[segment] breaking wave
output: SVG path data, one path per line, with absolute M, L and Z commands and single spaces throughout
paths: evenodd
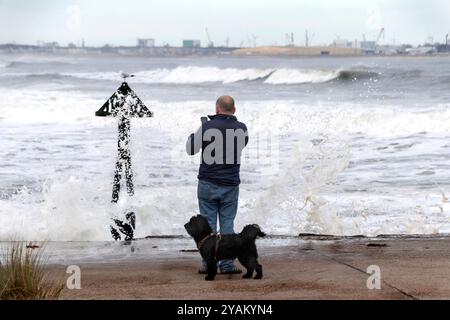
M 158 69 L 139 72 L 135 73 L 136 77 L 136 82 L 147 83 L 189 84 L 195 84 L 213 82 L 223 83 L 224 84 L 245 81 L 261 81 L 267 84 L 290 84 L 325 83 L 334 80 L 356 80 L 378 76 L 378 73 L 364 70 L 323 70 L 282 68 L 274 69 L 266 69 L 248 68 L 244 69 L 230 68 L 204 67 L 198 67 L 190 66 L 188 67 L 178 67 L 174 69 Z M 117 73 L 113 72 L 105 73 L 77 73 L 67 74 L 68 76 L 96 80 L 117 80 Z
M 137 83 L 158 84 L 187 84 L 218 83 L 227 84 L 241 82 L 260 81 L 266 84 L 276 85 L 303 84 L 315 84 L 326 83 L 332 81 L 354 81 L 379 77 L 379 73 L 373 71 L 361 69 L 353 70 L 349 69 L 327 70 L 280 68 L 268 68 L 264 69 L 252 68 L 228 68 L 206 67 L 186 66 L 188 67 L 178 67 L 173 69 L 161 68 L 145 71 L 136 72 L 133 82 Z M 19 76 L 51 78 L 69 77 L 88 80 L 107 81 L 117 81 L 119 78 L 119 72 L 77 72 L 75 73 L 45 73 L 23 74 L 17 73 L 8 75 Z
M 400 187 L 389 187 L 388 193 L 379 193 L 375 188 L 355 193 L 346 193 L 336 181 L 344 177 L 353 186 L 352 174 L 347 169 L 363 152 L 350 143 L 368 144 L 388 138 L 391 150 L 406 137 L 421 145 L 426 133 L 440 135 L 450 132 L 450 110 L 448 104 L 436 105 L 426 111 L 406 110 L 394 105 L 358 107 L 351 103 L 313 104 L 282 100 L 276 101 L 241 101 L 239 118 L 248 124 L 254 142 L 247 148 L 248 160 L 244 159 L 242 192 L 236 230 L 250 223 L 259 223 L 269 234 L 294 236 L 301 232 L 342 235 L 401 233 L 444 233 L 449 231 L 450 204 L 446 202 L 448 191 L 442 196 L 437 190 L 404 189 L 402 179 Z M 19 172 L 37 183 L 36 190 L 26 186 L 0 198 L 0 242 L 11 239 L 32 240 L 87 241 L 110 240 L 108 228 L 111 213 L 115 210 L 110 201 L 116 142 L 114 120 L 94 117 L 94 112 L 103 101 L 82 92 L 41 91 L 0 89 L 2 97 L 0 115 L 3 131 L 7 136 L 3 150 L 7 150 L 14 175 Z M 184 154 L 184 139 L 198 124 L 198 115 L 210 112 L 210 101 L 163 102 L 149 99 L 144 100 L 157 116 L 141 127 L 135 122 L 133 126 L 133 156 L 136 175 L 136 195 L 130 204 L 138 214 L 137 236 L 186 234 L 182 226 L 187 219 L 198 212 L 195 187 L 197 164 Z M 376 166 L 364 171 L 353 171 L 359 182 L 376 180 Z M 405 157 L 405 154 L 378 153 L 371 149 L 367 157 Z M 383 174 L 397 175 L 398 166 L 393 162 L 390 169 L 383 169 Z M 441 144 L 427 148 L 427 154 L 442 153 Z M 20 162 L 27 163 L 27 169 L 22 172 Z M 44 170 L 43 162 L 37 159 L 49 159 Z M 267 132 L 269 122 L 273 135 Z M 46 146 L 42 152 L 35 150 Z
M 302 122 L 302 129 L 306 128 L 338 134 L 363 134 L 374 137 L 382 137 L 394 135 L 406 135 L 438 132 L 450 132 L 450 109 L 448 103 L 440 103 L 432 105 L 425 111 L 419 112 L 415 109 L 404 109 L 399 105 L 385 105 L 381 106 L 376 104 L 359 107 L 351 103 L 322 102 L 308 103 L 286 100 L 265 101 L 258 102 L 244 101 L 240 102 L 241 116 L 248 121 L 254 117 L 253 113 L 255 109 L 265 115 L 266 119 L 261 122 L 264 131 L 270 118 L 272 129 L 283 131 L 296 128 Z M 0 122 L 12 124 L 67 123 L 75 124 L 91 123 L 96 125 L 105 121 L 92 115 L 104 101 L 91 97 L 87 94 L 80 91 L 71 93 L 56 91 L 9 89 L 0 91 L 3 98 L 0 110 Z M 154 126 L 157 122 L 163 130 L 176 114 L 180 114 L 180 123 L 185 123 L 184 117 L 185 113 L 200 114 L 206 114 L 211 111 L 210 101 L 198 100 L 179 102 L 164 102 L 141 96 L 142 100 L 160 115 L 151 121 Z M 190 126 L 195 128 L 197 117 L 192 117 L 193 121 Z
M 0 62 L 0 67 L 7 68 L 17 68 L 35 65 L 42 65 L 59 66 L 63 66 L 68 65 L 72 66 L 77 63 L 71 59 L 67 58 L 42 57 L 23 57 L 23 58 L 5 62 Z
M 351 134 L 375 139 L 414 136 L 420 143 L 423 131 L 434 133 L 450 132 L 450 113 L 448 105 L 436 106 L 428 112 L 399 111 L 395 106 L 356 108 L 351 104 L 315 106 L 288 101 L 266 102 L 242 102 L 239 118 L 248 124 L 255 142 L 247 148 L 249 160 L 244 160 L 242 193 L 236 226 L 238 230 L 248 223 L 259 223 L 269 234 L 294 236 L 301 232 L 341 235 L 395 233 L 438 233 L 449 232 L 448 218 L 450 206 L 437 191 L 416 191 L 412 194 L 379 194 L 374 190 L 351 194 L 343 193 L 335 182 L 349 166 L 351 149 L 347 135 Z M 9 197 L 0 198 L 0 241 L 12 239 L 75 241 L 86 240 L 109 240 L 109 214 L 115 210 L 110 201 L 110 186 L 115 153 L 115 126 L 111 119 L 95 118 L 92 114 L 102 102 L 80 93 L 68 95 L 64 92 L 45 93 L 38 91 L 32 94 L 20 91 L 9 90 L 0 113 L 4 130 L 17 140 L 9 141 L 10 145 L 20 146 L 23 141 L 27 141 L 27 148 L 20 151 L 20 159 L 40 157 L 49 151 L 36 152 L 33 146 L 40 147 L 48 137 L 58 137 L 45 145 L 56 158 L 62 152 L 67 165 L 81 165 L 80 169 L 46 173 L 40 166 L 30 170 L 32 174 L 47 177 L 39 193 L 24 187 Z M 198 114 L 206 114 L 211 108 L 209 101 L 168 102 L 146 101 L 157 116 L 145 127 L 133 126 L 133 153 L 136 176 L 136 195 L 130 205 L 139 213 L 137 236 L 185 234 L 182 226 L 187 219 L 198 211 L 195 193 L 195 180 L 197 165 L 184 155 L 184 137 L 198 125 Z M 77 155 L 72 159 L 67 147 L 77 146 L 82 149 L 72 151 Z M 267 155 L 270 150 L 279 150 L 269 157 L 258 160 L 258 154 Z M 274 135 L 267 135 L 268 121 Z M 358 179 L 364 179 L 364 173 L 358 172 Z M 50 121 L 54 124 L 37 126 Z M 142 172 L 152 172 L 153 177 Z M 55 166 L 55 162 L 50 162 L 49 167 Z M 368 139 L 364 143 L 374 142 Z

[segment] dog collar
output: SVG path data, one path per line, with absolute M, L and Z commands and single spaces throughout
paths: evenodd
M 202 239 L 202 240 L 197 243 L 197 248 L 200 250 L 203 245 L 206 241 L 207 240 L 212 237 L 216 235 L 216 234 L 212 233 L 210 234 Z M 217 234 L 217 237 L 220 239 L 220 234 Z

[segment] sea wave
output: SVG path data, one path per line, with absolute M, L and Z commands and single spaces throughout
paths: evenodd
M 361 70 L 342 69 L 334 70 L 299 69 L 287 68 L 267 68 L 263 69 L 253 68 L 227 68 L 186 66 L 172 69 L 161 68 L 147 71 L 143 71 L 135 73 L 136 77 L 134 81 L 142 83 L 192 84 L 214 82 L 226 84 L 247 81 L 261 81 L 267 84 L 290 84 L 325 83 L 334 80 L 350 81 L 380 76 L 375 72 L 361 69 Z M 68 76 L 87 79 L 98 80 L 109 80 L 116 81 L 118 77 L 118 73 L 112 72 L 100 73 L 77 73 L 65 74 Z
M 386 234 L 449 233 L 450 205 L 439 191 L 404 186 L 408 171 L 424 171 L 422 156 L 428 162 L 431 155 L 439 166 L 450 127 L 450 109 L 447 102 L 424 110 L 392 105 L 357 105 L 348 102 L 310 103 L 289 100 L 261 101 L 239 101 L 238 118 L 248 125 L 253 141 L 246 150 L 248 157 L 243 157 L 243 183 L 236 229 L 240 230 L 246 224 L 259 223 L 268 234 L 294 236 L 301 232 L 342 235 L 371 235 Z M 4 184 L 8 188 L 24 184 L 16 192 L 0 199 L 0 240 L 98 241 L 111 239 L 108 228 L 111 215 L 130 207 L 138 214 L 136 237 L 185 234 L 183 225 L 188 217 L 198 212 L 195 194 L 196 163 L 184 154 L 184 138 L 200 125 L 198 116 L 213 111 L 214 102 L 201 100 L 174 102 L 150 100 L 150 95 L 141 97 L 148 107 L 155 112 L 155 118 L 133 121 L 133 164 L 136 174 L 136 193 L 131 202 L 114 206 L 110 202 L 111 183 L 116 153 L 116 120 L 94 117 L 94 112 L 104 103 L 104 99 L 94 98 L 90 93 L 15 89 L 2 89 L 0 93 L 0 124 L 6 136 L 3 148 L 16 168 L 3 170 L 8 176 L 21 181 L 16 184 Z M 379 192 L 376 183 L 370 188 L 364 188 L 381 176 L 393 179 L 398 183 L 385 183 Z M 416 151 L 396 152 L 404 143 L 417 143 Z M 355 180 L 366 191 L 346 192 L 344 182 L 355 187 Z M 37 184 L 37 188 L 27 188 L 27 178 Z M 383 151 L 376 150 L 381 140 L 388 149 Z M 357 170 L 354 163 L 358 161 L 363 163 Z M 35 148 L 47 148 L 38 152 Z
M 23 57 L 21 58 L 17 58 L 13 60 L 7 61 L 0 63 L 0 67 L 4 63 L 3 67 L 12 69 L 26 66 L 35 65 L 40 65 L 47 64 L 53 66 L 63 66 L 65 65 L 72 66 L 76 64 L 76 61 L 73 61 L 73 59 L 63 58 L 35 57 Z
M 160 84 L 187 84 L 218 83 L 227 84 L 232 83 L 243 82 L 260 81 L 266 84 L 277 85 L 308 84 L 315 84 L 326 83 L 332 81 L 357 81 L 363 79 L 380 77 L 380 73 L 371 70 L 361 69 L 343 69 L 329 70 L 307 69 L 285 68 L 267 68 L 263 69 L 253 68 L 228 68 L 185 66 L 171 69 L 165 68 L 159 68 L 150 70 L 135 72 L 133 82 L 137 83 Z M 119 72 L 73 72 L 69 73 L 10 73 L 9 76 L 41 77 L 47 79 L 65 77 L 69 77 L 87 80 L 110 81 L 117 81 L 119 78 Z
M 301 101 L 281 100 L 271 101 L 239 101 L 239 117 L 246 121 L 256 121 L 258 131 L 267 131 L 267 124 L 270 120 L 272 130 L 279 131 L 302 130 L 324 132 L 328 134 L 363 134 L 369 136 L 382 137 L 394 135 L 406 135 L 439 132 L 450 132 L 450 111 L 448 103 L 440 103 L 428 106 L 427 110 L 407 109 L 400 105 L 369 105 L 359 106 L 349 102 L 329 102 L 305 103 Z M 0 91 L 3 98 L 0 104 L 0 122 L 6 123 L 91 123 L 96 125 L 103 123 L 102 119 L 96 118 L 93 113 L 104 103 L 103 99 L 94 98 L 87 94 L 80 91 L 72 92 L 8 89 Z M 174 123 L 173 128 L 188 130 L 197 125 L 197 115 L 211 112 L 211 101 L 197 100 L 178 102 L 167 102 L 149 99 L 145 95 L 141 97 L 148 107 L 158 115 L 151 121 L 152 125 L 165 129 L 168 123 Z M 193 122 L 186 121 L 189 117 Z

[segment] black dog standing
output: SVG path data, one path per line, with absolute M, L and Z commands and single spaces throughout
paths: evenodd
M 258 255 L 255 243 L 257 237 L 264 237 L 266 234 L 262 231 L 258 225 L 249 225 L 245 226 L 241 233 L 237 234 L 221 236 L 213 233 L 206 218 L 199 215 L 191 218 L 189 222 L 184 226 L 189 235 L 193 237 L 196 243 L 201 255 L 207 264 L 207 275 L 204 280 L 213 281 L 217 273 L 217 261 L 225 259 L 238 259 L 241 264 L 246 268 L 247 272 L 242 277 L 247 279 L 253 276 L 254 271 L 256 271 L 255 279 L 261 279 L 263 276 L 262 267 L 258 262 Z

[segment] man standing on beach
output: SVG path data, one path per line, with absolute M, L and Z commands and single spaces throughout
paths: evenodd
M 202 149 L 201 162 L 198 177 L 198 198 L 200 214 L 207 219 L 213 231 L 217 232 L 217 217 L 219 217 L 220 233 L 224 235 L 234 233 L 234 220 L 237 214 L 240 179 L 240 164 L 242 151 L 248 143 L 248 131 L 246 125 L 238 121 L 234 115 L 236 111 L 234 98 L 227 96 L 221 96 L 216 103 L 216 115 L 209 117 L 210 121 L 202 118 L 202 126 L 194 133 L 189 136 L 186 145 L 187 155 L 195 155 Z M 240 269 L 236 268 L 232 260 L 221 260 L 219 264 L 220 274 L 227 274 L 241 273 Z M 206 265 L 204 261 L 199 273 L 206 273 Z

